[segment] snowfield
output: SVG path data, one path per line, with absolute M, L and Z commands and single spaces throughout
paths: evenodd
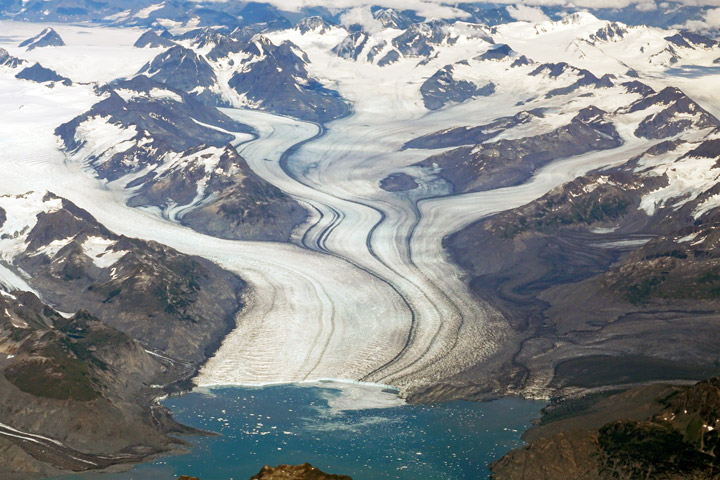
M 116 79 L 133 75 L 146 63 L 156 56 L 163 49 L 134 49 L 133 44 L 143 32 L 141 29 L 100 27 L 92 25 L 55 24 L 41 24 L 0 20 L 0 29 L 3 33 L 0 43 L 0 47 L 5 48 L 11 55 L 31 61 L 36 61 L 48 68 L 52 69 L 76 82 L 85 83 L 97 82 L 106 83 Z M 48 26 L 53 28 L 67 44 L 62 47 L 50 47 L 38 48 L 28 51 L 24 48 L 18 46 L 22 41 L 39 33 Z
M 0 168 L 0 195 L 50 191 L 77 204 L 114 232 L 166 244 L 180 251 L 208 258 L 247 280 L 251 288 L 237 326 L 195 379 L 198 386 L 314 381 L 329 378 L 397 386 L 407 394 L 501 356 L 513 333 L 500 312 L 471 295 L 459 269 L 449 262 L 441 244 L 444 237 L 485 216 L 528 203 L 557 186 L 595 168 L 620 164 L 658 143 L 632 134 L 643 116 L 616 112 L 640 97 L 619 87 L 600 89 L 584 87 L 571 95 L 545 98 L 539 93 L 574 83 L 576 76 L 528 76 L 538 65 L 510 67 L 510 61 L 481 61 L 474 57 L 492 48 L 484 32 L 461 25 L 454 27 L 457 43 L 437 46 L 437 56 L 423 65 L 418 58 L 405 58 L 384 68 L 367 61 L 338 58 L 331 50 L 347 36 L 345 29 L 306 32 L 290 29 L 268 35 L 273 42 L 291 40 L 309 56 L 308 70 L 353 102 L 353 115 L 323 126 L 248 109 L 222 109 L 225 114 L 256 129 L 259 137 L 238 136 L 235 146 L 256 173 L 299 201 L 311 214 L 310 220 L 295 233 L 295 244 L 222 240 L 195 232 L 152 210 L 126 207 L 130 191 L 96 180 L 83 159 L 93 151 L 122 151 L 123 141 L 135 135 L 95 117 L 81 126 L 88 139 L 87 150 L 68 159 L 59 149 L 53 129 L 88 110 L 98 100 L 92 84 L 54 87 L 16 79 L 12 72 L 0 69 Z M 501 138 L 509 139 L 541 134 L 568 123 L 583 108 L 593 104 L 607 111 L 624 142 L 621 147 L 556 161 L 539 170 L 525 184 L 478 193 L 448 195 L 448 186 L 414 164 L 443 150 L 402 149 L 408 140 L 446 128 L 479 125 L 537 107 L 547 108 L 546 116 L 503 132 Z M 654 88 L 677 84 L 709 111 L 719 112 L 718 74 L 670 78 L 664 59 L 667 32 L 635 27 L 621 41 L 589 43 L 588 38 L 609 23 L 582 15 L 536 25 L 520 22 L 499 27 L 496 40 L 538 62 L 566 62 L 591 71 L 599 78 L 606 72 L 623 78 L 632 67 Z M 53 25 L 68 46 L 40 48 L 27 53 L 16 44 L 42 30 L 45 25 L 0 22 L 0 46 L 22 59 L 36 60 L 77 82 L 102 83 L 133 74 L 163 49 L 136 49 L 131 46 L 142 31 L 87 26 Z M 423 107 L 419 86 L 440 68 L 464 60 L 455 77 L 483 84 L 490 79 L 497 83 L 497 93 L 431 112 Z M 398 171 L 412 174 L 420 186 L 407 192 L 386 192 L 379 187 L 380 180 Z M 82 246 L 98 265 L 114 264 L 125 252 L 105 252 L 108 246 L 90 239 Z M 0 264 L 0 284 L 29 289 L 26 281 Z M 636 37 L 658 53 L 650 63 L 626 44 Z M 693 52 L 679 61 L 688 63 L 711 64 L 714 53 Z M 698 160 L 676 176 L 695 176 L 708 166 Z M 366 50 L 401 33 L 387 30 L 377 33 Z M 2 258 L 11 255 L 20 236 L 0 244 Z M 174 94 L 160 90 L 151 93 L 161 98 Z M 659 191 L 648 203 L 670 194 Z M 687 194 L 685 183 L 673 191 Z

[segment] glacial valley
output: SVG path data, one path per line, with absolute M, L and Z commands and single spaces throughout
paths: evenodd
M 394 9 L 368 8 L 365 26 L 315 12 L 290 21 L 273 7 L 251 22 L 252 4 L 242 12 L 183 11 L 173 2 L 131 5 L 128 10 L 65 18 L 51 0 L 44 15 L 32 2 L 21 10 L 0 10 L 0 269 L 0 454 L 14 461 L 0 464 L 0 477 L 33 478 L 137 463 L 158 454 L 188 447 L 175 434 L 199 432 L 177 423 L 155 399 L 195 388 L 310 383 L 331 379 L 390 388 L 403 404 L 518 396 L 539 399 L 635 386 L 656 381 L 689 382 L 720 374 L 720 89 L 720 41 L 670 25 L 650 26 L 605 19 L 600 11 L 550 12 L 540 21 L 491 22 L 479 18 L 423 19 Z M 111 430 L 121 417 L 128 423 L 120 432 Z

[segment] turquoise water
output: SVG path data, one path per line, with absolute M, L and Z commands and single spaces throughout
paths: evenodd
M 328 472 L 347 474 L 358 480 L 404 479 L 487 479 L 489 474 L 487 465 L 522 443 L 520 436 L 538 414 L 544 403 L 513 398 L 507 398 L 489 402 L 453 402 L 427 406 L 399 405 L 394 395 L 381 389 L 333 383 L 329 384 L 285 385 L 256 388 L 223 387 L 204 393 L 196 392 L 170 398 L 163 402 L 181 423 L 222 434 L 215 437 L 186 437 L 194 446 L 189 454 L 165 457 L 153 463 L 141 465 L 127 473 L 74 476 L 70 478 L 88 480 L 158 480 L 176 478 L 181 474 L 196 476 L 204 480 L 247 480 L 265 465 L 310 463 Z

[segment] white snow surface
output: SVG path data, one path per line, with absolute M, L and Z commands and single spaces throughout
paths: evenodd
M 144 31 L 138 28 L 116 28 L 87 25 L 19 22 L 0 19 L 0 47 L 5 48 L 12 56 L 37 62 L 76 82 L 88 83 L 93 82 L 106 83 L 119 78 L 133 75 L 146 63 L 151 60 L 163 50 L 155 48 L 139 49 L 132 46 Z M 58 48 L 38 48 L 30 51 L 17 47 L 19 43 L 45 27 L 52 27 L 61 37 L 66 45 Z

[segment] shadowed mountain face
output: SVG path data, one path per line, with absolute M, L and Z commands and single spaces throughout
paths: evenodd
M 16 57 L 10 55 L 8 51 L 4 49 L 0 49 L 0 65 L 12 68 L 15 68 L 21 65 L 23 61 Z
M 38 83 L 55 82 L 60 82 L 67 86 L 72 84 L 71 80 L 58 74 L 58 73 L 50 69 L 43 67 L 39 63 L 35 63 L 33 66 L 25 68 L 16 75 L 16 78 L 33 81 Z
M 140 48 L 162 48 L 166 47 L 168 48 L 174 46 L 174 43 L 171 38 L 167 38 L 151 30 L 149 30 L 141 35 L 135 43 L 134 46 Z
M 479 87 L 470 82 L 462 80 L 458 81 L 453 78 L 453 70 L 452 66 L 447 66 L 443 69 L 438 71 L 422 85 L 421 92 L 425 106 L 430 110 L 436 110 L 441 108 L 450 102 L 454 102 L 461 103 L 471 98 L 478 96 L 488 96 L 493 94 L 495 90 L 494 84 L 490 83 L 482 87 Z
M 19 79 L 45 84 L 49 87 L 53 87 L 55 82 L 61 83 L 63 85 L 68 86 L 72 85 L 72 81 L 68 78 L 60 75 L 53 70 L 43 67 L 40 63 L 36 62 L 29 66 L 27 66 L 29 62 L 25 60 L 10 55 L 7 50 L 0 48 L 0 66 L 4 66 L 14 72 L 18 72 L 14 76 Z
M 506 117 L 498 119 L 486 125 L 482 125 L 473 127 L 457 127 L 444 130 L 422 136 L 409 141 L 404 146 L 404 148 L 431 149 L 436 149 L 452 147 L 457 147 L 465 145 L 478 145 L 492 139 L 502 133 L 503 130 L 515 127 L 530 121 L 535 117 L 543 118 L 542 108 L 529 112 L 522 112 L 510 117 Z
M 214 108 L 203 105 L 183 92 L 143 76 L 105 86 L 100 92 L 106 97 L 84 114 L 59 127 L 56 132 L 63 142 L 65 148 L 70 151 L 89 150 L 90 159 L 101 177 L 113 180 L 138 169 L 161 162 L 162 157 L 171 152 L 178 152 L 203 146 L 223 147 L 235 139 L 233 133 L 246 133 L 251 131 L 250 127 L 235 122 Z M 88 136 L 116 133 L 123 138 L 108 138 L 99 146 L 107 149 L 98 151 L 94 144 L 88 145 Z M 117 144 L 132 139 L 133 144 L 123 144 L 124 150 L 117 150 Z M 105 132 L 96 129 L 102 125 L 108 125 Z
M 145 66 L 138 73 L 142 75 L 147 75 L 155 81 L 161 82 L 175 89 L 185 92 L 197 92 L 192 95 L 198 100 L 207 104 L 222 104 L 217 94 L 209 90 L 217 84 L 217 79 L 214 71 L 207 61 L 188 48 L 178 45 L 174 45 Z

